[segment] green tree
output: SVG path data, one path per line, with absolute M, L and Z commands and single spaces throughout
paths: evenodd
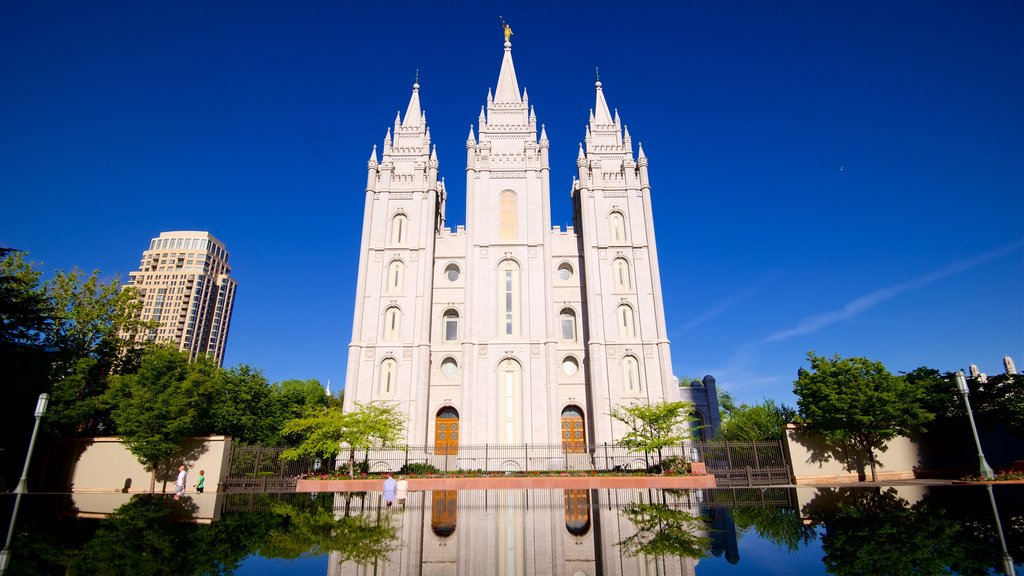
M 696 536 L 697 531 L 706 530 L 707 526 L 699 516 L 662 504 L 633 502 L 623 508 L 622 514 L 636 526 L 637 532 L 617 543 L 628 556 L 644 555 L 660 557 L 665 556 L 676 556 L 686 558 L 700 558 L 706 555 L 710 549 L 710 538 Z
M 289 503 L 281 503 L 274 506 L 274 513 L 286 519 L 282 528 L 272 530 L 259 550 L 263 556 L 289 559 L 335 552 L 340 556 L 339 562 L 352 561 L 362 565 L 369 564 L 386 557 L 397 548 L 397 529 L 393 524 L 391 514 L 384 514 L 376 518 L 357 514 L 337 517 L 331 508 L 300 509 Z
M 730 417 L 722 425 L 720 431 L 720 438 L 731 441 L 762 441 L 777 440 L 781 437 L 786 425 L 796 418 L 796 411 L 790 407 L 778 404 L 774 400 L 766 399 L 759 404 L 752 406 L 742 404 L 732 408 Z
M 892 575 L 947 574 L 955 559 L 962 557 L 961 551 L 965 541 L 960 526 L 943 511 L 925 506 L 912 506 L 891 488 L 884 491 L 873 490 L 842 493 L 834 511 L 820 517 L 828 527 L 821 540 L 825 567 L 832 574 L 841 575 L 885 574 Z
M 40 282 L 41 273 L 26 259 L 23 252 L 2 248 L 0 252 L 0 364 L 3 368 L 4 390 L 4 408 L 0 413 L 0 437 L 14 437 L 28 434 L 34 420 L 31 410 L 39 394 L 48 391 L 51 378 L 52 352 L 48 350 L 45 339 L 53 310 Z
M 636 403 L 626 406 L 620 405 L 613 408 L 609 415 L 627 426 L 628 432 L 618 441 L 619 445 L 648 454 L 657 451 L 659 463 L 662 459 L 662 449 L 666 447 L 680 445 L 685 441 L 691 439 L 696 429 L 691 418 L 693 403 L 684 401 L 666 402 L 651 404 L 642 404 Z
M 364 404 L 356 402 L 354 411 L 345 412 L 333 407 L 311 410 L 306 416 L 286 421 L 282 429 L 283 434 L 301 437 L 299 444 L 282 452 L 281 458 L 293 460 L 303 457 L 324 457 L 337 454 L 343 445 L 349 449 L 349 475 L 354 477 L 355 451 L 359 449 L 384 448 L 398 445 L 405 437 L 405 418 L 395 404 L 377 401 Z
M 891 374 L 881 363 L 857 357 L 844 359 L 836 355 L 830 358 L 811 353 L 807 354 L 811 365 L 811 371 L 801 369 L 794 384 L 794 392 L 797 396 L 799 414 L 806 428 L 819 434 L 834 445 L 852 449 L 864 453 L 870 466 L 872 482 L 877 480 L 877 452 L 885 452 L 889 441 L 900 435 L 910 434 L 920 430 L 934 416 L 924 407 L 921 389 L 907 382 L 905 378 Z
M 278 442 L 280 427 L 284 420 L 274 390 L 260 371 L 245 364 L 234 368 L 217 370 L 209 387 L 209 419 L 201 426 L 203 434 L 215 434 L 232 436 L 237 442 L 271 444 Z
M 112 416 L 118 432 L 129 450 L 152 472 L 150 491 L 154 492 L 157 473 L 161 471 L 168 472 L 175 467 L 173 459 L 180 456 L 185 438 L 203 433 L 202 424 L 210 420 L 205 411 L 209 405 L 210 389 L 217 369 L 208 358 L 202 357 L 190 365 L 188 354 L 169 346 L 154 346 L 143 356 L 138 373 L 112 376 L 107 397 L 113 408 Z

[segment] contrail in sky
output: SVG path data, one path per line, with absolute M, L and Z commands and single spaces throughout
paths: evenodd
M 1021 248 L 1024 244 L 1024 239 L 968 259 L 957 261 L 931 273 L 916 279 L 879 290 L 851 301 L 839 309 L 810 316 L 803 319 L 795 327 L 769 335 L 763 342 L 774 342 L 813 332 L 837 322 L 852 318 L 882 302 L 903 293 L 920 288 L 946 277 L 966 271 Z
M 748 287 L 733 295 L 717 302 L 711 307 L 679 328 L 680 333 L 685 333 L 697 326 L 704 323 L 717 316 L 746 299 L 762 288 L 780 278 L 782 274 L 778 272 L 752 286 Z

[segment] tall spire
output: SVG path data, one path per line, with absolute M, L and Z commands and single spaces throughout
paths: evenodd
M 597 80 L 595 83 L 596 91 L 596 101 L 594 109 L 594 117 L 592 121 L 593 122 L 604 125 L 613 124 L 613 120 L 608 106 L 603 93 L 601 80 Z
M 416 80 L 413 85 L 413 90 L 402 125 L 403 127 L 416 126 L 422 126 L 423 116 L 420 106 L 420 102 L 418 92 L 420 86 L 418 82 L 418 69 L 416 75 Z
M 497 85 L 494 96 L 494 102 L 499 103 L 517 103 L 521 102 L 521 97 L 516 76 L 511 54 L 511 43 L 509 39 L 512 33 L 510 28 L 507 24 L 503 24 L 503 28 L 506 39 L 504 43 L 504 54 Z

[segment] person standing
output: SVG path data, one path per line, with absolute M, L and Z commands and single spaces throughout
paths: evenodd
M 175 484 L 175 496 L 178 497 L 184 495 L 187 477 L 186 467 L 182 464 L 179 468 L 179 470 Z
M 397 482 L 397 504 L 404 506 L 407 498 L 408 486 L 408 480 L 404 476 L 400 476 Z
M 205 477 L 205 471 L 201 469 L 199 472 L 198 480 L 194 487 L 197 493 L 203 493 L 204 489 Z
M 383 497 L 387 507 L 391 507 L 394 500 L 395 500 L 396 496 L 397 483 L 390 473 L 387 473 L 384 481 L 383 488 Z

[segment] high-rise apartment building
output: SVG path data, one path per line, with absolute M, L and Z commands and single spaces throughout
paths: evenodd
M 375 400 L 395 402 L 408 417 L 409 444 L 444 446 L 445 454 L 457 453 L 459 443 L 484 444 L 563 443 L 570 452 L 587 443 L 613 442 L 626 428 L 608 415 L 613 406 L 684 399 L 695 403 L 695 416 L 712 432 L 717 426 L 718 412 L 713 380 L 681 388 L 672 372 L 646 157 L 607 103 L 600 81 L 576 162 L 577 174 L 571 190 L 575 225 L 565 228 L 550 225 L 549 139 L 517 77 L 507 36 L 498 78 L 466 140 L 466 225 L 446 228 L 446 191 L 420 102 L 419 83 L 414 84 L 408 106 L 369 157 L 352 337 L 349 347 L 344 400 L 346 407 Z
M 173 231 L 162 233 L 151 241 L 149 249 L 144 251 L 139 269 L 130 273 L 127 285 L 137 287 L 143 299 L 142 319 L 159 323 L 141 338 L 151 341 L 174 343 L 181 350 L 188 351 L 192 360 L 203 353 L 222 365 L 237 283 L 230 275 L 229 255 L 223 244 L 207 231 Z

